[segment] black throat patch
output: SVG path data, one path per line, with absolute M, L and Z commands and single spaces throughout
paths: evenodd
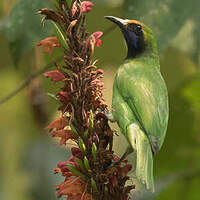
M 122 28 L 122 32 L 126 41 L 127 45 L 128 51 L 126 59 L 131 59 L 132 57 L 132 59 L 139 56 L 140 55 L 144 52 L 146 45 L 144 39 L 143 33 L 137 35 L 135 32 L 128 30 L 123 30 Z

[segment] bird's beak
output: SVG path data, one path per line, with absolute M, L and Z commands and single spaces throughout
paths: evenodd
M 111 21 L 116 24 L 121 28 L 124 28 L 127 24 L 128 20 L 121 19 L 117 17 L 111 16 L 105 16 L 105 18 Z

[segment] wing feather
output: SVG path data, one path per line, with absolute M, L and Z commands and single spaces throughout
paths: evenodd
M 149 137 L 150 141 L 154 147 L 158 146 L 159 150 L 162 145 L 166 131 L 167 127 L 168 119 L 168 99 L 167 90 L 163 79 L 159 70 L 159 68 L 151 66 L 151 63 L 148 63 L 148 65 L 144 65 L 144 63 L 137 63 L 137 66 L 134 62 L 130 62 L 122 66 L 124 67 L 120 67 L 116 76 L 116 81 L 117 87 L 123 99 L 127 104 L 130 108 L 136 119 L 139 123 L 141 127 Z

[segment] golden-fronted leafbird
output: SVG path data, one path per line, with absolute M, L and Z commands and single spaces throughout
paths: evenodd
M 153 166 L 153 157 L 159 150 L 163 144 L 167 128 L 169 111 L 168 106 L 168 95 L 165 83 L 161 74 L 156 42 L 151 29 L 139 21 L 123 19 L 111 16 L 106 16 L 106 18 L 118 25 L 121 30 L 126 41 L 128 51 L 127 56 L 123 64 L 119 68 L 116 73 L 113 86 L 112 109 L 112 113 L 108 113 L 106 114 L 108 118 L 117 122 L 123 135 L 126 137 L 130 145 L 132 151 L 136 151 L 136 176 L 145 185 L 148 190 L 154 191 Z

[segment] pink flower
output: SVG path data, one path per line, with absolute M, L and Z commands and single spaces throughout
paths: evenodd
M 61 169 L 62 172 L 68 172 L 69 170 L 66 165 L 68 164 L 72 164 L 73 165 L 75 164 L 70 162 L 70 163 L 68 162 L 70 161 L 61 161 L 63 162 L 59 162 L 57 165 L 57 167 Z
M 100 69 L 96 70 L 96 72 L 97 74 L 104 75 L 104 70 Z
M 90 12 L 92 8 L 90 8 L 94 6 L 94 4 L 92 2 L 88 1 L 83 1 L 81 4 L 81 12 L 86 13 Z
M 63 81 L 65 78 L 65 77 L 61 72 L 57 70 L 52 70 L 54 71 L 45 72 L 44 75 L 46 77 L 50 77 L 53 82 L 55 83 L 59 81 Z
M 81 1 L 81 5 L 80 8 L 82 13 L 86 13 L 90 12 L 92 8 L 90 8 L 94 6 L 94 5 L 92 2 L 88 1 L 83 1 L 82 3 Z M 77 2 L 74 2 L 74 3 L 72 7 L 72 16 L 74 16 L 77 12 L 78 10 L 77 6 Z
M 103 34 L 103 32 L 99 31 L 98 31 L 94 33 L 87 39 L 85 47 L 88 48 L 89 45 L 92 40 L 94 39 L 94 42 L 97 47 L 100 47 L 101 43 L 102 45 L 102 40 L 101 42 L 100 38 Z

